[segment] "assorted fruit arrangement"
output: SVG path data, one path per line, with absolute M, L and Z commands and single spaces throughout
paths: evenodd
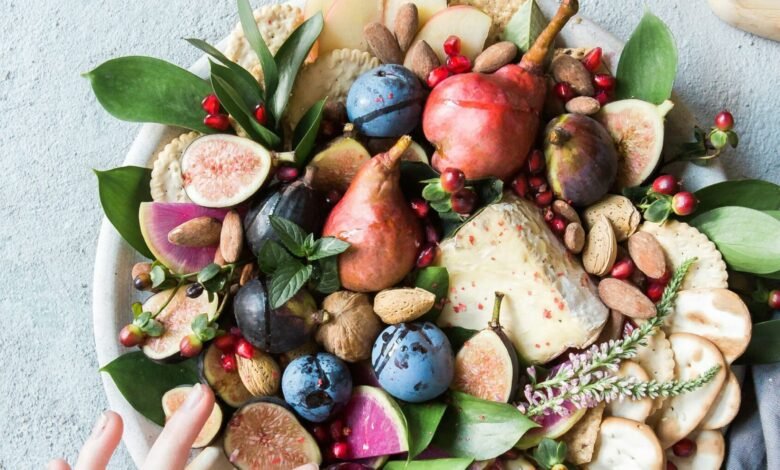
M 151 168 L 125 167 L 97 173 L 103 210 L 125 240 L 146 258 L 131 270 L 133 286 L 150 297 L 132 305 L 132 320 L 118 335 L 122 346 L 139 348 L 103 367 L 135 409 L 159 425 L 178 408 L 193 382 L 208 383 L 219 399 L 195 446 L 207 447 L 188 468 L 290 469 L 306 465 L 338 469 L 720 468 L 725 450 L 723 431 L 739 410 L 742 391 L 730 364 L 780 361 L 769 311 L 780 307 L 780 249 L 773 242 L 780 227 L 780 187 L 761 181 L 726 182 L 692 193 L 662 167 L 673 160 L 705 165 L 738 141 L 732 114 L 722 111 L 710 131 L 700 130 L 676 153 L 664 148 L 665 125 L 677 63 L 677 50 L 668 27 L 647 12 L 611 74 L 613 57 L 599 48 L 555 49 L 555 37 L 578 12 L 577 0 L 564 0 L 549 23 L 533 0 L 496 2 L 477 0 L 309 0 L 305 8 L 277 4 L 253 11 L 247 0 L 238 0 L 240 22 L 223 51 L 195 38 L 187 40 L 208 55 L 211 69 L 207 80 L 157 58 L 129 57 L 110 60 L 87 74 L 99 102 L 116 118 L 186 129 L 156 154 Z

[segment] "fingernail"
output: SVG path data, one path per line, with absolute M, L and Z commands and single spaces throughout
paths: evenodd
M 98 418 L 92 430 L 90 437 L 91 439 L 95 439 L 99 437 L 105 429 L 108 419 L 105 413 L 101 413 Z
M 191 410 L 195 408 L 201 400 L 204 395 L 203 388 L 203 384 L 196 384 L 193 388 L 189 394 L 188 394 L 187 398 L 181 408 L 181 409 L 186 410 Z

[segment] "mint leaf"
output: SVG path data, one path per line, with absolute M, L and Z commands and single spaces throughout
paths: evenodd
M 338 291 L 341 287 L 339 275 L 337 258 L 333 257 L 330 257 L 319 260 L 317 264 L 318 278 L 314 285 L 316 291 L 325 294 L 329 294 Z
M 337 255 L 343 253 L 350 247 L 349 243 L 334 237 L 325 237 L 316 241 L 313 248 L 313 254 L 308 257 L 309 262 Z
M 299 292 L 299 290 L 306 285 L 312 274 L 313 270 L 313 266 L 309 265 L 306 266 L 296 261 L 295 262 L 279 267 L 274 273 L 271 279 L 270 288 L 270 299 L 272 308 L 279 308 Z
M 310 233 L 304 241 L 303 248 L 304 253 L 307 257 L 316 252 L 315 248 L 316 240 L 314 234 Z
M 257 55 L 263 72 L 265 96 L 267 102 L 273 97 L 276 91 L 278 82 L 278 69 L 276 63 L 272 54 L 268 48 L 255 20 L 252 8 L 248 0 L 238 0 L 238 9 L 241 25 L 248 43 L 250 44 Z M 276 119 L 282 117 L 273 115 L 273 110 L 269 109 L 269 118 Z
M 293 254 L 298 257 L 305 257 L 304 246 L 307 234 L 303 229 L 296 224 L 288 220 L 278 216 L 270 215 L 269 220 L 272 227 L 284 246 Z
M 262 247 L 258 255 L 258 263 L 261 270 L 266 274 L 271 275 L 279 267 L 293 261 L 293 257 L 278 243 L 272 240 L 268 240 Z

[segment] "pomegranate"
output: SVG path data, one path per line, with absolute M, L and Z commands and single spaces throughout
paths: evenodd
M 204 119 L 204 124 L 209 127 L 221 131 L 226 131 L 230 126 L 230 122 L 227 115 L 221 114 L 208 114 Z
M 215 115 L 220 114 L 221 107 L 219 100 L 215 94 L 208 94 L 202 101 L 201 105 L 203 110 L 208 114 Z
M 267 123 L 267 113 L 266 108 L 264 104 L 258 104 L 255 109 L 254 114 L 255 118 L 259 124 L 264 125 Z
M 249 343 L 246 339 L 242 338 L 238 340 L 235 350 L 236 354 L 246 359 L 251 359 L 254 355 L 254 348 L 251 343 Z
M 554 90 L 555 95 L 564 103 L 566 103 L 576 97 L 577 95 L 573 87 L 568 83 L 564 82 L 560 82 L 555 85 Z
M 696 450 L 696 443 L 692 440 L 688 438 L 683 438 L 672 446 L 672 450 L 675 455 L 683 458 L 691 456 Z
M 523 173 L 519 173 L 514 179 L 511 184 L 511 186 L 516 195 L 522 198 L 524 198 L 528 195 L 529 191 L 529 183 L 527 175 Z
M 469 180 L 494 176 L 507 181 L 523 167 L 536 137 L 547 91 L 547 83 L 544 74 L 544 60 L 557 35 L 568 21 L 579 10 L 578 0 L 564 0 L 554 18 L 518 64 L 508 64 L 492 74 L 467 73 L 454 76 L 438 84 L 431 93 L 423 114 L 423 129 L 426 136 L 437 148 L 432 160 L 435 169 L 451 167 L 460 168 Z
M 280 166 L 276 171 L 276 178 L 280 181 L 284 183 L 290 183 L 296 180 L 299 176 L 299 171 L 296 167 L 290 166 Z

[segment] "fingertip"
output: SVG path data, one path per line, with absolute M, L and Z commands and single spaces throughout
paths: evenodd
M 70 467 L 65 460 L 61 459 L 56 459 L 51 461 L 47 464 L 46 470 L 70 470 Z

